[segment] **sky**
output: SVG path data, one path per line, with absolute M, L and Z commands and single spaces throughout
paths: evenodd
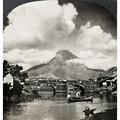
M 50 1 L 41 1 L 29 3 L 19 6 L 9 13 L 8 17 L 9 21 L 9 25 L 4 29 L 4 59 L 8 60 L 12 64 L 17 64 L 22 65 L 25 70 L 31 67 L 42 63 L 46 63 L 53 58 L 58 50 L 66 49 L 70 51 L 80 58 L 68 61 L 66 62 L 78 63 L 82 63 L 93 69 L 103 69 L 105 70 L 111 67 L 116 66 L 116 51 L 117 47 L 116 36 L 116 29 L 111 18 L 104 14 L 98 11 L 98 14 L 97 14 L 91 10 L 91 12 L 85 11 L 81 9 L 78 11 L 72 3 L 65 4 L 61 6 L 59 5 L 57 0 Z M 87 16 L 83 20 L 83 16 Z

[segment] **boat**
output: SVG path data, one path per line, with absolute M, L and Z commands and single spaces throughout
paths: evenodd
M 89 96 L 91 97 L 83 97 L 79 98 L 75 97 L 71 97 L 70 99 L 67 99 L 68 104 L 69 103 L 73 102 L 77 102 L 88 101 L 92 102 L 93 100 L 93 96 Z

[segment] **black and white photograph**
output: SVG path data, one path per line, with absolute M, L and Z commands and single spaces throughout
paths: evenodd
M 3 0 L 3 66 L 3 120 L 117 120 L 117 0 Z

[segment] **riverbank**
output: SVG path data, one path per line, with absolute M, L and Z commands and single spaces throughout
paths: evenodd
M 115 109 L 110 109 L 106 110 L 103 112 L 97 113 L 94 115 L 87 118 L 81 119 L 82 120 L 117 120 L 117 108 L 113 108 Z

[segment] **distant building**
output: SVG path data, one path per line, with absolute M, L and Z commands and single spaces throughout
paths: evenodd
M 102 89 L 107 89 L 111 87 L 111 88 L 116 89 L 117 87 L 117 76 L 118 75 L 114 74 L 113 75 L 103 78 L 99 81 L 99 87 L 104 88 Z
M 11 88 L 13 88 L 13 83 L 14 85 L 13 81 L 14 83 L 13 77 L 10 73 L 4 77 L 4 82 L 2 83 L 6 83 L 11 85 Z

